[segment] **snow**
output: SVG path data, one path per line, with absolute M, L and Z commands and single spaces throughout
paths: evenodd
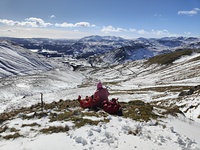
M 1 150 L 10 150 L 14 149 L 33 150 L 41 149 L 42 150 L 47 148 L 52 150 L 57 149 L 92 149 L 99 150 L 105 148 L 109 150 L 116 149 L 114 150 L 133 149 L 139 149 L 143 150 L 148 149 L 153 149 L 157 150 L 162 149 L 166 150 L 169 149 L 190 149 L 194 149 L 198 150 L 200 148 L 199 133 L 200 135 L 199 125 L 191 125 L 186 121 L 175 118 L 163 119 L 163 122 L 168 122 L 166 127 L 160 125 L 156 125 L 156 122 L 136 122 L 132 120 L 128 119 L 123 119 L 119 117 L 108 116 L 111 122 L 107 123 L 101 123 L 96 126 L 90 126 L 88 125 L 75 130 L 71 130 L 67 133 L 61 133 L 46 135 L 41 134 L 36 136 L 31 136 L 29 132 L 30 138 L 19 138 L 15 140 L 4 140 L 0 142 L 0 146 Z M 134 132 L 138 134 L 134 135 Z
M 199 126 L 200 128 L 199 124 L 185 118 L 186 117 L 180 116 L 179 116 L 178 120 L 177 118 L 169 117 L 170 118 L 166 120 L 168 125 L 169 126 L 173 127 L 173 131 L 176 133 L 178 133 L 184 137 L 188 136 L 186 137 L 189 139 L 194 139 L 194 141 L 193 142 L 198 144 L 200 143 L 200 139 L 199 137 L 200 133 Z M 191 127 L 192 124 L 192 129 Z
M 185 116 L 181 115 L 177 117 L 168 116 L 157 120 L 152 120 L 145 122 L 135 121 L 131 119 L 119 116 L 109 115 L 105 117 L 84 116 L 83 118 L 95 121 L 106 119 L 110 122 L 101 122 L 96 125 L 86 125 L 79 128 L 73 128 L 74 123 L 71 121 L 61 121 L 49 122 L 49 119 L 45 116 L 39 119 L 35 118 L 31 120 L 26 119 L 22 119 L 21 114 L 11 120 L 9 120 L 0 125 L 1 128 L 6 125 L 10 128 L 20 128 L 20 134 L 25 136 L 14 139 L 6 140 L 0 137 L 0 150 L 43 150 L 47 149 L 52 150 L 58 149 L 89 150 L 98 150 L 102 149 L 111 150 L 117 150 L 132 149 L 145 150 L 149 149 L 156 150 L 167 150 L 171 149 L 184 150 L 200 150 L 200 122 L 198 117 L 200 113 L 199 97 L 198 93 L 178 99 L 178 93 L 175 89 L 183 86 L 193 86 L 200 85 L 200 74 L 199 67 L 200 61 L 190 62 L 191 59 L 200 56 L 200 53 L 195 53 L 190 56 L 184 57 L 174 62 L 171 66 L 145 65 L 143 61 L 130 62 L 125 65 L 119 65 L 112 67 L 95 69 L 91 68 L 87 64 L 83 70 L 72 71 L 69 66 L 63 65 L 57 61 L 52 64 L 52 68 L 49 70 L 45 66 L 47 65 L 42 65 L 42 70 L 35 72 L 29 72 L 24 74 L 20 73 L 21 67 L 16 64 L 14 65 L 15 71 L 20 75 L 13 75 L 9 77 L 0 79 L 0 113 L 22 107 L 30 106 L 39 102 L 41 97 L 41 93 L 43 93 L 44 102 L 48 103 L 62 99 L 67 99 L 71 100 L 76 99 L 78 95 L 84 96 L 88 95 L 92 95 L 96 88 L 97 81 L 101 80 L 105 86 L 108 86 L 110 94 L 109 98 L 115 97 L 122 101 L 127 102 L 133 100 L 142 100 L 146 102 L 158 101 L 161 103 L 167 100 L 169 104 L 175 104 L 178 106 L 183 106 L 180 111 L 183 111 Z M 51 126 L 69 126 L 70 130 L 62 133 L 43 134 L 37 130 Z M 21 56 L 7 48 L 8 52 L 20 60 L 25 60 Z M 22 127 L 23 124 L 31 124 L 36 123 L 41 126 L 35 126 L 30 129 L 30 126 Z M 0 134 L 2 136 L 9 134 L 7 131 Z M 193 105 L 195 107 L 186 112 L 184 112 Z M 37 60 L 39 65 L 41 60 Z M 175 90 L 170 90 L 170 87 Z
M 193 53 L 192 55 L 188 56 L 184 56 L 179 59 L 175 61 L 174 62 L 174 63 L 178 63 L 186 61 L 196 57 L 200 56 L 200 54 L 198 53 Z

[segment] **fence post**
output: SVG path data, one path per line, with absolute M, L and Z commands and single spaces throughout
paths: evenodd
M 41 110 L 43 111 L 44 104 L 43 99 L 43 93 L 39 93 L 41 94 Z

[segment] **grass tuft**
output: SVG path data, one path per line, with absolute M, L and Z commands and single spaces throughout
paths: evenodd
M 0 133 L 1 133 L 5 132 L 8 128 L 8 126 L 3 126 L 5 127 L 0 127 Z
M 140 100 L 134 100 L 136 101 L 131 101 L 127 103 L 120 103 L 120 104 L 122 107 L 123 112 L 123 116 L 127 118 L 130 118 L 137 121 L 148 121 L 152 119 L 157 119 L 159 116 L 153 112 L 153 106 L 152 106 L 148 103 L 146 103 Z
M 61 132 L 65 132 L 69 131 L 69 127 L 66 125 L 65 127 L 61 126 L 51 126 L 48 128 L 41 129 L 40 132 L 47 134 L 57 133 Z
M 30 126 L 29 127 L 37 126 L 41 127 L 39 126 L 42 126 L 37 123 L 34 123 L 30 124 L 22 124 L 21 128 L 22 127 Z
M 3 136 L 1 137 L 7 140 L 11 139 L 15 139 L 19 137 L 21 137 L 23 136 L 18 133 L 14 133 L 16 134 L 5 135 L 7 136 Z
M 75 127 L 78 128 L 79 128 L 86 125 L 96 125 L 94 126 L 98 125 L 99 122 L 103 122 L 101 121 L 96 121 L 88 119 L 78 118 L 75 117 L 73 118 L 72 119 L 75 124 Z

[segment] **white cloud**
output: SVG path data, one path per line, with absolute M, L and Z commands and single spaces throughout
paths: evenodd
M 11 26 L 13 26 L 19 23 L 19 22 L 11 20 L 4 19 L 0 19 L 0 23 Z
M 194 8 L 194 10 L 199 11 L 200 11 L 200 8 Z
M 184 32 L 184 34 L 189 35 L 191 35 L 191 32 Z
M 0 23 L 10 26 L 16 26 L 31 27 L 47 27 L 53 25 L 50 23 L 43 22 L 45 21 L 39 18 L 29 17 L 31 18 L 26 18 L 25 21 L 21 21 L 20 23 L 20 21 L 16 21 L 5 19 L 0 19 Z
M 162 30 L 153 30 L 153 29 L 149 31 L 147 31 L 143 29 L 138 30 L 134 29 L 129 29 L 130 32 L 133 32 L 139 35 L 142 35 L 146 37 L 159 37 L 172 36 L 176 36 L 176 34 L 173 34 L 171 33 L 167 30 L 166 29 Z
M 10 37 L 27 38 L 57 38 L 55 39 L 65 38 L 69 39 L 70 38 L 76 39 L 81 38 L 85 36 L 89 36 L 90 34 L 86 32 L 74 31 L 63 30 L 57 29 L 39 28 L 30 28 L 24 27 L 6 26 L 0 26 L 0 34 L 1 36 Z
M 78 22 L 80 23 L 76 23 L 75 26 L 76 27 L 90 27 L 90 23 L 86 22 Z
M 57 27 L 74 27 L 74 24 L 65 22 L 61 24 L 57 23 L 54 25 Z
M 194 8 L 194 9 L 187 11 L 178 11 L 178 15 L 185 15 L 192 16 L 197 14 L 198 12 L 199 10 L 200 12 L 200 9 L 198 8 Z
M 162 36 L 169 36 L 170 34 L 168 30 L 151 30 L 151 32 L 153 35 Z
M 103 27 L 101 31 L 105 33 L 116 32 L 125 32 L 128 30 L 121 28 L 114 28 L 114 27 L 110 25 L 111 26 L 104 27 L 106 26 Z
M 53 25 L 50 23 L 45 23 L 44 20 L 43 20 L 39 18 L 36 18 L 33 17 L 25 19 L 27 21 L 25 23 L 27 24 L 31 27 L 45 27 Z
M 121 35 L 122 32 L 126 34 L 127 36 L 134 37 L 140 36 L 149 37 L 159 37 L 172 36 L 176 36 L 176 34 L 173 34 L 171 33 L 167 30 L 150 30 L 148 31 L 144 29 L 137 29 L 139 30 L 132 28 L 128 29 L 120 28 L 116 28 L 110 25 L 111 26 L 103 27 L 101 31 L 102 32 L 103 32 L 107 34 L 108 33 L 118 36 L 122 36 Z
M 59 23 L 54 24 L 48 23 L 43 20 L 40 18 L 31 17 L 29 18 L 24 19 L 26 20 L 19 22 L 21 21 L 16 21 L 5 19 L 0 19 L 0 23 L 5 24 L 3 25 L 14 26 L 31 27 L 47 27 L 51 26 L 60 27 L 67 27 L 65 28 L 71 27 L 69 28 L 76 27 L 96 27 L 96 25 L 92 24 L 92 25 L 88 22 L 79 22 L 74 24 L 65 22 L 61 24 Z M 56 16 L 52 15 L 51 18 L 53 18 Z
M 155 14 L 152 16 L 157 17 L 162 17 L 162 15 L 160 14 Z
M 140 34 L 146 34 L 147 32 L 143 29 L 137 31 L 139 35 Z
M 95 27 L 95 25 L 90 25 L 90 23 L 88 22 L 79 22 L 74 24 L 65 22 L 61 24 L 57 23 L 54 25 L 57 27 L 67 27 L 65 28 L 72 27 L 70 28 L 75 27 Z
M 24 21 L 16 21 L 5 19 L 0 19 L 0 23 L 7 25 L 8 26 L 1 26 L 6 28 L 3 32 L 3 29 L 0 35 L 6 35 L 13 36 L 17 35 L 17 37 L 22 35 L 28 37 L 28 33 L 30 34 L 29 36 L 44 37 L 42 36 L 49 37 L 47 36 L 52 37 L 56 38 L 51 33 L 53 33 L 56 35 L 56 31 L 59 31 L 59 34 L 57 34 L 57 38 L 60 34 L 60 37 L 64 37 L 63 36 L 60 31 L 63 31 L 67 29 L 61 30 L 53 30 L 53 28 L 45 28 L 51 26 L 51 27 L 66 28 L 70 28 L 68 32 L 68 33 L 72 33 L 77 35 L 81 35 L 79 33 L 86 35 L 97 34 L 101 35 L 108 34 L 115 36 L 138 37 L 142 37 L 140 36 L 147 37 L 159 37 L 172 36 L 176 36 L 176 34 L 172 34 L 167 30 L 150 30 L 130 28 L 128 29 L 119 27 L 115 27 L 111 25 L 107 26 L 103 26 L 99 31 L 99 28 L 95 25 L 88 22 L 84 22 L 70 23 L 65 22 L 60 24 L 60 23 L 51 24 L 51 23 L 46 22 L 40 18 L 31 17 L 29 18 L 24 19 Z M 93 28 L 90 32 L 88 29 L 86 34 L 86 31 L 82 32 L 80 32 L 84 30 L 81 30 L 82 27 L 91 28 L 96 27 L 94 31 Z M 200 11 L 200 9 L 196 8 L 195 9 L 196 11 Z M 183 34 L 191 34 L 190 32 L 186 33 L 186 32 Z M 46 30 L 47 32 L 48 30 L 49 34 L 47 34 Z M 43 34 L 39 34 L 40 31 Z
M 55 15 L 51 15 L 50 18 L 56 18 Z
M 137 32 L 137 30 L 132 28 L 130 28 L 129 31 L 132 32 Z

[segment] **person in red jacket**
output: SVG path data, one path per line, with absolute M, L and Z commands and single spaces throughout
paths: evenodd
M 103 101 L 108 100 L 109 93 L 107 89 L 105 88 L 103 88 L 103 86 L 101 82 L 100 81 L 97 85 L 97 89 L 93 96 L 94 99 L 98 99 L 99 106 L 100 104 L 102 107 Z

